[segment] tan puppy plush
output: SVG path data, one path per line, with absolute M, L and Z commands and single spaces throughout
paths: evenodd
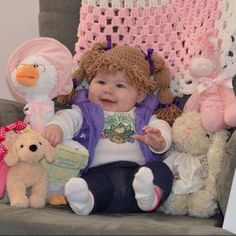
M 34 208 L 41 208 L 45 206 L 47 195 L 48 181 L 46 171 L 42 166 L 40 160 L 45 157 L 47 161 L 51 163 L 54 159 L 54 148 L 49 144 L 47 140 L 37 133 L 33 132 L 29 129 L 25 129 L 15 141 L 14 141 L 5 158 L 6 163 L 9 167 L 6 186 L 7 188 L 7 193 L 10 201 L 10 205 L 16 207 L 21 207 L 26 208 L 30 206 Z

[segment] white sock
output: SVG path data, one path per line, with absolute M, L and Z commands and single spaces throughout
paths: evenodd
M 159 202 L 159 196 L 157 191 L 153 182 L 154 177 L 152 171 L 147 167 L 141 167 L 137 173 L 135 175 L 133 182 L 133 188 L 135 193 L 135 197 L 137 201 L 137 203 L 140 209 L 144 211 L 150 211 L 154 209 L 158 206 Z
M 71 178 L 65 185 L 65 195 L 72 209 L 76 214 L 81 215 L 89 215 L 93 208 L 94 204 L 94 199 L 92 193 L 89 191 L 88 186 L 85 180 L 81 178 Z

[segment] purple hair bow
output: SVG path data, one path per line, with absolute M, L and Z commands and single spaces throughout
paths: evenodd
M 154 68 L 155 70 L 154 64 L 151 58 L 154 51 L 152 48 L 150 48 L 146 51 L 148 52 L 145 54 L 145 59 L 148 60 L 150 68 L 150 75 L 153 75 L 154 73 Z
M 112 47 L 112 40 L 110 35 L 106 35 L 107 45 L 108 46 L 104 49 L 106 50 L 110 50 Z

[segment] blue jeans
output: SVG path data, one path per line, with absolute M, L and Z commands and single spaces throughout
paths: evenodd
M 135 163 L 126 161 L 119 161 L 91 168 L 85 173 L 81 177 L 87 182 L 89 189 L 93 195 L 95 200 L 93 209 L 91 213 L 103 212 L 106 213 L 131 213 L 142 212 L 139 208 L 136 201 L 134 191 L 132 185 L 134 177 L 136 173 L 141 166 Z M 159 206 L 166 200 L 169 195 L 171 191 L 172 185 L 172 173 L 168 166 L 164 162 L 160 161 L 153 161 L 142 165 L 151 169 L 154 176 L 154 184 L 159 186 L 164 189 L 164 194 Z

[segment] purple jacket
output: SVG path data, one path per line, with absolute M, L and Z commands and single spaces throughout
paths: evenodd
M 84 169 L 86 170 L 90 167 L 94 157 L 95 148 L 97 144 L 104 127 L 104 115 L 103 111 L 100 106 L 94 103 L 89 101 L 87 96 L 88 92 L 87 89 L 80 89 L 77 93 L 75 98 L 72 104 L 78 105 L 82 111 L 84 120 L 80 131 L 78 135 L 73 139 L 79 142 L 86 147 L 89 151 L 89 159 L 87 167 Z M 157 97 L 153 95 L 148 95 L 143 102 L 136 105 L 135 114 L 135 126 L 137 134 L 144 134 L 142 129 L 144 125 L 148 124 L 149 121 L 159 103 Z M 147 163 L 148 162 L 154 160 L 160 160 L 162 159 L 160 154 L 153 153 L 147 145 L 141 142 L 140 143 L 140 147 Z

